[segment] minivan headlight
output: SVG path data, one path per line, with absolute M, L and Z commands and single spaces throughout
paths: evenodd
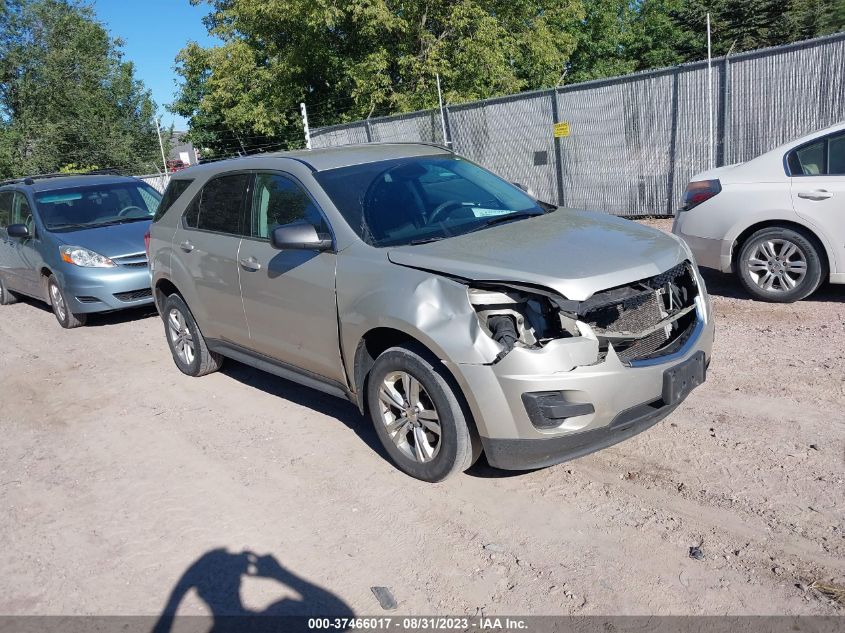
M 101 268 L 114 267 L 117 265 L 109 258 L 83 247 L 75 246 L 60 246 L 60 252 L 62 260 L 71 264 L 82 267 L 88 267 Z

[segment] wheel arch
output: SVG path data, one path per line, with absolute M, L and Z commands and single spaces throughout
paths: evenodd
M 448 364 L 442 362 L 441 355 L 419 338 L 405 331 L 392 327 L 379 326 L 368 330 L 358 342 L 353 359 L 352 378 L 358 408 L 362 415 L 368 415 L 366 391 L 368 377 L 378 355 L 391 347 L 403 345 L 420 348 L 428 356 L 430 361 L 435 361 L 445 370 L 444 375 L 462 408 L 471 433 L 478 437 L 478 427 L 476 420 L 477 405 L 474 401 L 471 393 L 465 389 L 459 376 L 455 375 Z

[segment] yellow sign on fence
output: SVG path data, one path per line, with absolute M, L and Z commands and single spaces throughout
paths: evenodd
M 568 137 L 570 134 L 570 124 L 566 121 L 554 123 L 554 138 Z

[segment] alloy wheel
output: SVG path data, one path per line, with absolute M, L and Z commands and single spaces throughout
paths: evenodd
M 67 311 L 62 293 L 56 283 L 52 283 L 50 286 L 50 296 L 52 304 L 60 321 L 64 321 L 66 317 Z
M 189 328 L 185 317 L 180 310 L 174 308 L 170 310 L 168 317 L 168 330 L 173 347 L 180 359 L 187 365 L 192 365 L 195 358 L 195 352 L 194 341 Z
M 799 286 L 806 276 L 808 267 L 806 255 L 798 245 L 787 239 L 766 239 L 757 244 L 745 264 L 752 280 L 763 291 L 771 293 L 781 293 L 788 292 Z
M 428 393 L 418 380 L 403 370 L 389 373 L 384 379 L 379 389 L 380 417 L 389 437 L 403 454 L 410 459 L 420 463 L 430 462 L 436 457 L 440 449 L 442 432 L 438 413 Z

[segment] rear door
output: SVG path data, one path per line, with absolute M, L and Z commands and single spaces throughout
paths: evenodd
M 845 272 L 845 132 L 839 132 L 834 134 L 815 140 L 794 150 L 787 155 L 787 163 L 791 176 L 791 189 L 793 205 L 796 213 L 824 231 L 825 235 L 834 246 L 837 272 Z
M 273 229 L 280 225 L 305 222 L 313 225 L 319 233 L 330 234 L 330 228 L 320 209 L 302 185 L 288 173 L 256 173 L 252 194 L 250 234 L 241 245 L 239 262 L 243 303 L 251 336 L 250 347 L 260 353 L 293 366 L 335 381 L 345 383 L 339 349 L 335 281 L 336 253 L 327 251 L 277 250 L 271 246 L 269 237 Z
M 238 254 L 244 232 L 248 228 L 245 218 L 248 187 L 251 177 L 249 173 L 232 173 L 215 176 L 207 182 L 188 206 L 174 235 L 172 263 L 173 274 L 204 336 L 246 346 L 249 339 L 240 290 Z

